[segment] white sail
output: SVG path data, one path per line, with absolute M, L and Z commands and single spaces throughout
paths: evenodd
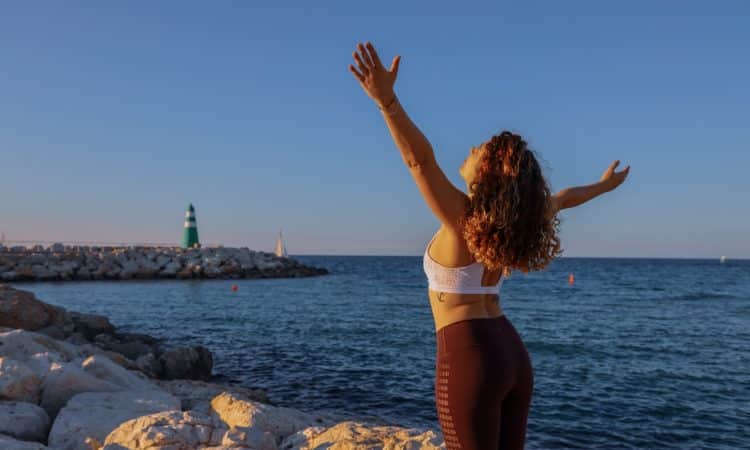
M 721 256 L 720 261 L 721 263 L 725 263 L 727 258 L 725 257 L 727 256 Z
M 275 254 L 280 257 L 287 257 L 287 251 L 283 241 L 281 230 L 280 229 L 279 236 L 276 243 Z

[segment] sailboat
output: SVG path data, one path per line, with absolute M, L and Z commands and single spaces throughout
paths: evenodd
M 279 232 L 279 236 L 276 243 L 275 252 L 276 256 L 285 258 L 289 255 L 287 255 L 287 251 L 283 241 L 281 230 Z
M 727 259 L 726 256 L 721 256 L 720 259 L 720 263 L 725 263 Z

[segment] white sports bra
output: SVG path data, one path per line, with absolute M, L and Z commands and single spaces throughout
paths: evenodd
M 480 294 L 499 294 L 500 287 L 503 281 L 502 276 L 497 285 L 491 286 L 482 286 L 482 278 L 484 270 L 484 264 L 476 262 L 469 265 L 453 268 L 444 266 L 436 262 L 429 254 L 429 250 L 437 234 L 436 234 L 427 246 L 423 259 L 423 268 L 428 280 L 428 285 L 430 290 L 449 293 Z

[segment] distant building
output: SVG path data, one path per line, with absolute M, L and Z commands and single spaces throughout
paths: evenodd
M 183 236 L 182 243 L 182 248 L 187 248 L 200 247 L 195 215 L 195 210 L 192 204 L 190 204 L 186 212 L 185 219 Z

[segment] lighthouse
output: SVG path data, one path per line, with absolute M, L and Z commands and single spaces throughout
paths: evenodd
M 194 209 L 193 205 L 191 203 L 186 211 L 185 218 L 184 229 L 182 243 L 182 248 L 187 248 L 200 247 Z

